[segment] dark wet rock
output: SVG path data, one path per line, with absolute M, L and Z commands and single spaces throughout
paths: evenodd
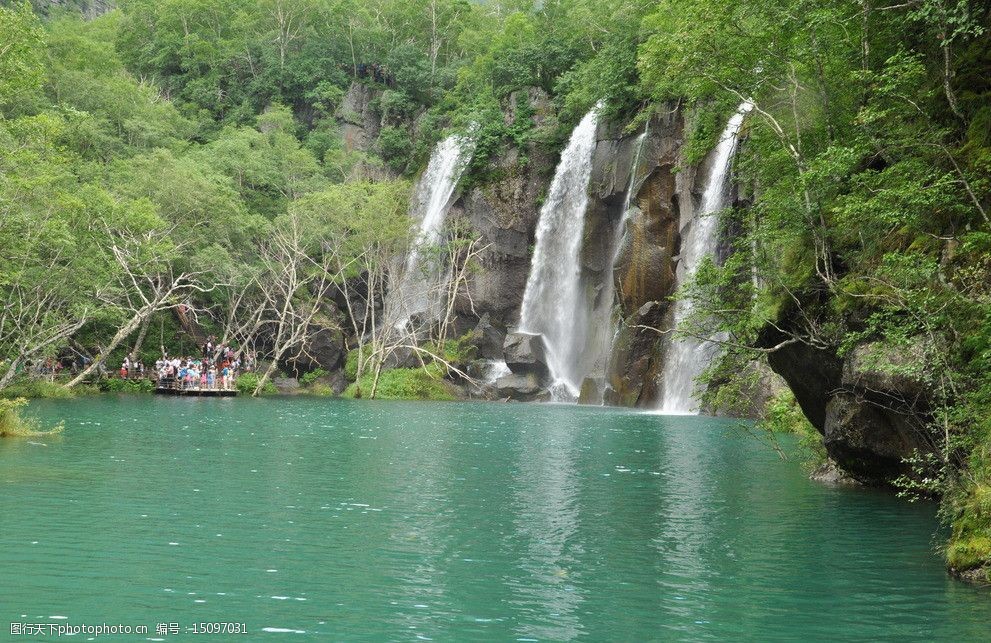
M 646 302 L 631 316 L 621 328 L 614 344 L 608 374 L 608 385 L 603 396 L 606 404 L 635 407 L 650 407 L 657 401 L 657 378 L 660 372 L 661 364 L 659 357 L 661 336 L 651 328 L 662 328 L 669 306 L 668 302 Z
M 879 404 L 868 396 L 843 390 L 832 395 L 827 403 L 824 427 L 824 445 L 828 453 L 846 470 L 859 479 L 864 479 L 882 483 L 889 483 L 901 474 L 910 472 L 902 460 L 911 456 L 914 449 L 927 449 L 919 440 L 919 435 L 925 433 L 925 421 L 922 417 L 905 416 L 886 405 Z
M 545 401 L 549 396 L 546 390 L 542 387 L 540 378 L 535 374 L 519 374 L 513 373 L 498 379 L 495 385 L 496 394 L 499 399 L 508 399 L 516 401 Z
M 603 402 L 603 396 L 604 380 L 601 378 L 585 377 L 582 382 L 578 398 L 577 403 L 583 405 L 601 405 Z
M 807 418 L 821 434 L 828 456 L 854 478 L 867 484 L 888 485 L 899 475 L 915 475 L 905 460 L 914 454 L 932 452 L 935 443 L 930 432 L 929 392 L 923 382 L 912 376 L 912 365 L 922 358 L 922 348 L 918 346 L 882 349 L 879 345 L 861 344 L 848 353 L 845 359 L 831 350 L 794 342 L 768 354 L 768 362 L 772 369 L 784 378 Z M 786 338 L 779 330 L 768 328 L 760 335 L 759 344 L 765 347 L 775 346 Z
M 300 388 L 300 382 L 295 377 L 276 377 L 271 380 L 273 384 L 279 393 L 284 394 L 291 394 L 298 393 Z
M 827 459 L 827 462 L 823 464 L 810 473 L 809 478 L 814 481 L 833 486 L 859 486 L 862 484 L 844 471 L 832 459 Z
M 503 360 L 503 347 L 506 335 L 506 330 L 495 327 L 491 322 L 490 313 L 485 312 L 471 332 L 471 341 L 476 350 L 477 356 L 488 360 Z
M 280 365 L 286 372 L 295 373 L 299 375 L 320 369 L 330 372 L 342 370 L 346 356 L 344 337 L 342 331 L 331 325 L 332 322 L 327 321 L 323 323 L 315 323 L 311 325 L 309 335 L 305 344 L 297 356 Z
M 634 163 L 640 131 L 620 136 L 611 123 L 600 128 L 591 184 L 590 220 L 595 231 L 595 219 L 607 221 L 610 228 L 608 235 L 600 231 L 592 232 L 592 236 L 610 239 L 606 261 L 612 261 L 615 293 L 622 320 L 613 348 L 604 395 L 606 403 L 628 406 L 651 406 L 657 399 L 657 378 L 662 369 L 663 347 L 662 335 L 639 326 L 648 326 L 663 330 L 670 321 L 668 297 L 674 292 L 680 229 L 686 206 L 691 208 L 690 182 L 681 177 L 694 174 L 687 170 L 677 171 L 681 164 L 680 151 L 684 124 L 679 110 L 673 109 L 651 119 L 638 162 Z M 599 267 L 602 248 L 586 243 L 585 269 L 591 273 Z M 621 226 L 623 203 L 631 183 L 631 172 L 635 172 L 629 213 Z
M 983 588 L 991 587 L 991 566 L 983 566 L 964 570 L 959 570 L 952 568 L 948 569 L 950 575 L 961 581 Z
M 514 375 L 533 375 L 538 382 L 549 375 L 549 371 L 546 360 L 546 347 L 542 336 L 538 334 L 533 334 L 521 332 L 515 332 L 507 334 L 503 347 L 503 357 L 507 365 Z

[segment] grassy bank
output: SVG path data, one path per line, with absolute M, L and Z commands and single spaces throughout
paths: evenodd
M 22 417 L 21 412 L 29 401 L 23 398 L 16 399 L 0 399 L 0 438 L 9 437 L 28 437 L 47 436 L 61 433 L 64 429 L 64 425 L 60 423 L 50 429 L 43 429 L 37 420 Z
M 375 399 L 398 400 L 424 400 L 449 401 L 457 399 L 450 386 L 444 379 L 439 365 L 433 363 L 425 368 L 408 369 L 400 368 L 381 371 L 375 393 Z M 370 396 L 374 382 L 374 373 L 368 373 L 349 385 L 342 395 L 347 398 L 357 399 Z
M 100 393 L 106 390 L 100 386 L 86 384 L 68 388 L 60 381 L 52 381 L 40 379 L 18 379 L 0 391 L 0 399 L 69 399 L 85 395 L 90 395 Z

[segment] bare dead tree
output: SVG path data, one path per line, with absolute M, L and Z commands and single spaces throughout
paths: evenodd
M 451 239 L 441 251 L 449 264 L 441 273 L 441 278 L 430 280 L 426 300 L 432 303 L 425 315 L 412 318 L 405 324 L 389 328 L 382 334 L 373 354 L 373 380 L 369 398 L 375 398 L 382 370 L 393 356 L 401 352 L 407 352 L 416 358 L 421 368 L 425 369 L 432 361 L 441 364 L 448 373 L 454 373 L 470 383 L 476 383 L 469 375 L 444 358 L 444 347 L 454 320 L 459 296 L 467 297 L 470 308 L 475 309 L 467 285 L 471 271 L 477 267 L 478 258 L 484 250 L 478 237 L 464 237 L 466 230 L 455 228 L 450 235 Z
M 65 341 L 85 323 L 90 309 L 71 310 L 65 298 L 63 290 L 47 282 L 25 287 L 17 283 L 8 287 L 3 295 L 3 306 L 0 312 L 0 354 L 10 355 L 0 376 L 0 391 L 8 385 L 25 362 Z
M 257 396 L 275 372 L 279 363 L 288 358 L 296 359 L 307 354 L 307 347 L 313 328 L 313 322 L 340 280 L 341 275 L 351 266 L 352 261 L 339 261 L 340 256 L 330 245 L 322 244 L 320 248 L 314 248 L 307 238 L 303 218 L 291 208 L 261 251 L 263 269 L 254 280 L 254 287 L 260 300 L 259 313 L 249 316 L 235 331 L 247 338 L 264 337 L 270 360 L 258 381 L 253 394 Z
M 115 267 L 113 287 L 97 295 L 99 300 L 122 314 L 124 320 L 107 346 L 102 349 L 92 362 L 68 383 L 68 387 L 76 386 L 87 378 L 105 362 L 106 358 L 154 313 L 172 308 L 190 301 L 192 294 L 210 292 L 215 286 L 202 283 L 203 272 L 177 269 L 173 258 L 182 254 L 182 247 L 168 243 L 172 229 L 161 229 L 143 233 L 120 231 L 111 234 L 115 239 L 110 245 L 111 259 Z

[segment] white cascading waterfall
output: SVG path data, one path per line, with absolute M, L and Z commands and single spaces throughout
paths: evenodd
M 437 317 L 436 305 L 439 299 L 437 291 L 446 274 L 437 256 L 431 256 L 430 251 L 439 245 L 455 188 L 474 151 L 475 139 L 470 133 L 466 135 L 455 134 L 447 137 L 435 146 L 426 169 L 416 184 L 410 208 L 410 217 L 418 223 L 418 230 L 397 280 L 389 290 L 386 303 L 386 323 L 396 328 L 404 328 L 413 316 L 429 312 L 433 317 Z
M 751 102 L 743 102 L 729 120 L 714 151 L 709 175 L 702 202 L 691 223 L 687 235 L 683 238 L 678 280 L 678 287 L 690 280 L 703 259 L 713 256 L 719 243 L 718 218 L 713 215 L 723 209 L 731 164 L 736 148 L 739 131 L 746 115 L 752 108 Z M 718 345 L 712 342 L 687 337 L 673 340 L 668 345 L 662 377 L 662 398 L 660 409 L 661 413 L 682 414 L 697 412 L 697 402 L 694 394 L 696 379 L 711 362 L 718 350 Z M 692 312 L 692 301 L 685 299 L 675 301 L 672 327 L 677 328 Z
M 541 208 L 532 263 L 523 299 L 519 331 L 542 335 L 547 349 L 547 362 L 553 381 L 551 392 L 556 400 L 573 399 L 579 394 L 582 380 L 589 371 L 586 344 L 589 329 L 590 305 L 581 283 L 581 249 L 585 227 L 585 215 L 589 199 L 588 192 L 599 111 L 602 106 L 601 101 L 578 124 L 562 154 L 546 199 Z

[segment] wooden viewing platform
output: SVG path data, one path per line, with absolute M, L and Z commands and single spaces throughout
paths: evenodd
M 238 391 L 234 388 L 202 388 L 198 386 L 183 387 L 180 382 L 173 380 L 157 380 L 154 392 L 160 395 L 185 396 L 208 397 L 237 397 Z

